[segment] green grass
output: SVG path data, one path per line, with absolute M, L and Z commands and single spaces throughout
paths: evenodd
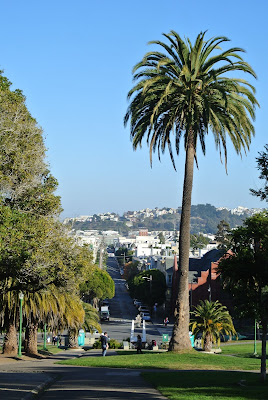
M 42 345 L 38 345 L 37 350 L 38 348 L 38 353 L 42 355 L 49 355 L 56 354 L 62 351 L 64 349 L 61 349 L 56 346 L 51 345 L 47 345 L 47 351 L 43 349 L 43 347 Z M 0 345 L 0 352 L 2 351 L 2 347 Z M 24 348 L 22 348 L 23 353 L 24 352 Z
M 170 372 L 166 373 L 154 372 L 155 373 L 146 372 L 142 373 L 143 377 L 165 396 L 172 400 L 232 400 L 230 399 L 239 400 L 255 400 L 260 399 L 264 400 L 268 398 L 268 382 L 262 383 L 261 384 L 259 374 L 242 372 L 212 371 L 183 371 L 179 372 Z
M 231 354 L 235 355 L 239 357 L 252 357 L 254 352 L 254 342 L 250 343 L 236 344 L 225 345 L 221 347 L 222 351 L 222 354 Z M 256 349 L 259 356 L 261 356 L 261 343 L 257 343 Z
M 49 345 L 45 346 L 47 347 L 47 351 L 43 349 L 43 346 L 39 345 L 38 346 L 38 353 L 44 355 L 50 355 L 59 353 L 59 352 L 63 351 L 63 349 L 56 347 L 58 346 Z
M 194 369 L 211 370 L 260 370 L 260 359 L 239 354 L 237 357 L 229 356 L 225 350 L 227 355 L 221 354 L 217 355 L 213 354 L 206 354 L 202 352 L 192 351 L 187 353 L 176 353 L 164 352 L 158 353 L 150 351 L 139 354 L 129 351 L 118 351 L 116 356 L 108 356 L 104 358 L 99 355 L 95 356 L 89 353 L 88 355 L 75 359 L 63 361 L 61 363 L 70 365 L 102 367 L 127 368 L 165 369 L 188 370 Z M 234 345 L 232 347 L 232 354 L 235 350 Z

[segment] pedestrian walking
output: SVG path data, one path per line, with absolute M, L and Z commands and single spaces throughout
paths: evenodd
M 169 322 L 169 320 L 167 316 L 164 320 L 164 326 L 167 327 L 167 325 Z
M 142 353 L 142 340 L 140 335 L 137 335 L 137 354 Z
M 105 333 L 100 337 L 102 351 L 102 355 L 103 357 L 106 356 L 107 350 L 109 346 L 108 345 L 108 337 L 107 332 L 103 332 Z

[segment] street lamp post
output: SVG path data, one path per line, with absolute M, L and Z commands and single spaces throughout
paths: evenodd
M 47 338 L 46 323 L 44 325 L 44 340 L 43 349 L 46 350 L 47 350 L 46 343 Z
M 24 296 L 22 292 L 19 292 L 20 307 L 20 311 L 19 328 L 19 339 L 18 356 L 21 357 L 22 355 L 21 349 L 22 343 L 22 303 Z
M 254 331 L 254 351 L 253 355 L 255 356 L 259 355 L 257 354 L 256 345 L 256 335 L 257 331 L 256 333 L 257 322 L 255 318 Z
M 208 292 L 209 298 L 209 302 L 211 302 L 211 287 L 209 283 Z

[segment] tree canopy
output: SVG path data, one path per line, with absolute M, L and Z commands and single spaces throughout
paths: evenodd
M 266 338 L 268 318 L 268 212 L 264 211 L 245 220 L 244 225 L 235 229 L 231 232 L 232 254 L 222 259 L 219 264 L 218 271 L 221 275 L 224 286 L 229 290 L 233 297 L 235 306 L 240 312 L 242 316 L 249 316 L 262 322 L 262 365 L 261 370 L 263 378 L 265 378 L 266 368 Z
M 4 353 L 17 353 L 17 337 L 16 333 L 19 317 L 19 292 L 24 293 L 24 324 L 26 328 L 26 350 L 37 353 L 37 326 L 46 323 L 53 329 L 69 328 L 75 336 L 82 325 L 86 314 L 92 315 L 92 323 L 98 326 L 96 315 L 87 307 L 85 312 L 80 298 L 79 285 L 93 275 L 94 269 L 91 252 L 87 246 L 79 247 L 69 235 L 64 226 L 57 219 L 61 210 L 60 197 L 55 195 L 57 180 L 51 175 L 46 159 L 43 131 L 26 107 L 26 99 L 21 90 L 12 90 L 12 83 L 0 72 L 0 137 L 1 141 L 0 156 L 0 321 L 6 332 L 4 344 Z M 102 281 L 109 294 L 111 294 L 109 277 L 104 276 Z
M 165 277 L 163 273 L 156 269 L 150 269 L 152 270 L 143 271 L 133 277 L 128 281 L 130 293 L 133 297 L 137 298 L 143 301 L 150 306 L 152 306 L 156 303 L 160 305 L 165 301 L 166 285 Z
M 250 189 L 250 192 L 254 195 L 258 197 L 262 200 L 264 200 L 268 201 L 268 144 L 267 144 L 264 151 L 260 152 L 259 153 L 259 157 L 256 158 L 257 162 L 257 167 L 260 172 L 259 178 L 264 181 L 264 186 L 263 188 L 258 190 Z

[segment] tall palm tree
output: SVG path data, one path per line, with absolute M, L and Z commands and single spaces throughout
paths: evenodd
M 220 334 L 234 335 L 236 334 L 235 329 L 233 325 L 232 319 L 226 307 L 217 301 L 215 302 L 210 302 L 207 300 L 199 302 L 201 303 L 196 306 L 194 311 L 192 313 L 193 317 L 193 321 L 191 323 L 191 328 L 193 333 L 195 337 L 200 333 L 202 333 L 203 345 L 203 349 L 206 351 L 211 351 L 213 343 L 220 343 Z
M 243 151 L 248 151 L 254 129 L 252 121 L 255 117 L 255 107 L 257 103 L 254 87 L 244 79 L 231 77 L 231 72 L 245 73 L 252 77 L 256 77 L 254 72 L 250 65 L 244 61 L 240 55 L 244 50 L 236 47 L 221 51 L 220 44 L 230 40 L 225 37 L 216 37 L 205 41 L 205 32 L 201 32 L 193 45 L 188 38 L 184 40 L 174 31 L 164 35 L 168 42 L 154 41 L 149 43 L 159 45 L 163 52 L 154 51 L 146 54 L 133 70 L 135 85 L 128 93 L 128 97 L 131 101 L 125 116 L 125 125 L 130 119 L 130 131 L 134 149 L 141 145 L 145 135 L 150 149 L 150 159 L 152 164 L 152 153 L 157 149 L 159 158 L 167 147 L 175 169 L 175 165 L 172 148 L 172 134 L 174 134 L 175 150 L 179 155 L 180 140 L 182 137 L 186 154 L 180 228 L 179 251 L 179 281 L 175 314 L 176 318 L 169 350 L 175 351 L 191 347 L 188 330 L 189 324 L 188 276 L 189 262 L 190 230 L 190 221 L 194 160 L 197 164 L 197 143 L 199 139 L 202 151 L 205 155 L 205 136 L 210 131 L 215 139 L 216 149 L 223 150 L 225 158 L 225 166 L 227 159 L 227 137 L 228 135 L 236 151 L 240 156 Z

